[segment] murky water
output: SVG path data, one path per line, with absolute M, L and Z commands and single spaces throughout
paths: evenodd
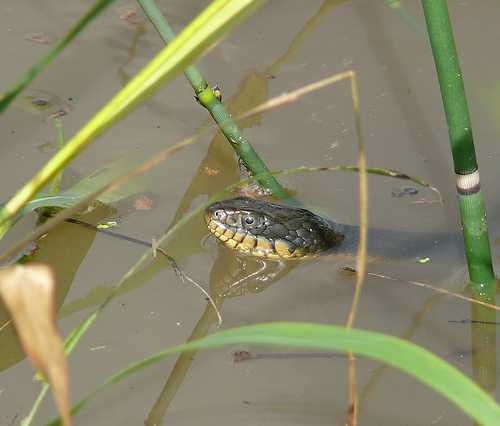
M 388 8 L 383 1 L 326 1 L 272 0 L 200 61 L 200 69 L 211 83 L 218 83 L 236 111 L 244 110 L 275 95 L 352 68 L 359 77 L 363 125 L 369 165 L 396 169 L 430 182 L 441 191 L 444 204 L 436 203 L 436 193 L 421 188 L 417 194 L 400 196 L 407 182 L 370 176 L 370 227 L 419 233 L 457 233 L 458 219 L 447 135 L 432 59 L 424 31 L 419 1 L 404 1 L 413 23 Z M 345 358 L 265 357 L 276 350 L 235 346 L 161 362 L 103 393 L 74 420 L 77 425 L 132 425 L 143 424 L 194 425 L 342 425 L 346 410 L 347 378 Z M 140 15 L 124 21 L 136 4 L 119 0 L 33 83 L 22 99 L 1 118 L 3 173 L 0 190 L 6 199 L 57 149 L 50 115 L 64 107 L 68 113 L 63 119 L 65 134 L 72 135 L 115 92 L 162 47 L 156 33 Z M 255 271 L 261 264 L 245 265 L 210 239 L 199 215 L 166 246 L 187 273 L 205 285 L 222 309 L 223 328 L 269 321 L 306 321 L 333 324 L 345 324 L 353 293 L 353 277 L 338 272 L 339 265 L 353 264 L 353 258 L 299 263 L 283 273 L 271 284 L 241 279 L 241 270 Z M 72 395 L 74 402 L 118 369 L 158 350 L 214 330 L 216 318 L 200 292 L 189 284 L 180 284 L 165 260 L 158 258 L 126 282 L 118 297 L 111 303 L 71 357 Z M 340 83 L 242 125 L 258 152 L 272 168 L 350 164 L 356 163 L 356 138 L 348 83 Z M 429 349 L 471 376 L 471 325 L 448 321 L 471 318 L 468 304 L 404 283 L 368 277 L 355 326 L 403 337 Z M 498 179 L 498 78 L 500 66 L 494 55 L 500 11 L 496 2 L 449 2 L 470 103 L 495 256 L 500 226 Z M 150 173 L 148 192 L 154 202 L 152 210 L 137 210 L 122 202 L 115 211 L 97 212 L 89 221 L 118 218 L 120 232 L 146 240 L 162 235 L 171 223 L 240 177 L 227 143 L 213 133 L 194 146 L 177 154 Z M 65 287 L 60 292 L 62 330 L 67 333 L 103 301 L 112 286 L 143 253 L 143 248 L 66 224 L 51 235 L 44 256 L 54 264 Z M 179 77 L 87 149 L 71 166 L 66 175 L 67 184 L 120 156 L 140 157 L 158 151 L 191 134 L 208 122 L 206 112 L 196 104 L 185 78 Z M 359 360 L 361 425 L 468 425 L 471 421 L 443 398 L 399 372 L 371 361 Z M 6 88 L 51 45 L 35 42 L 26 34 L 40 33 L 57 40 L 86 9 L 89 2 L 5 1 L 1 5 L 2 88 Z M 357 223 L 357 175 L 323 172 L 289 176 L 281 180 L 304 203 L 343 223 Z M 464 261 L 455 244 L 423 247 L 420 258 L 375 261 L 367 268 L 372 272 L 424 282 L 458 292 L 464 289 Z M 13 336 L 1 330 L 0 425 L 16 424 L 28 411 L 38 391 L 31 368 L 12 344 Z M 207 3 L 201 0 L 161 2 L 177 31 Z M 41 424 L 54 416 L 53 402 L 47 397 L 35 424 Z M 256 351 L 264 358 L 233 363 L 233 351 Z M 15 235 L 21 235 L 33 226 L 24 221 Z M 488 375 L 488 388 L 494 391 L 495 374 Z

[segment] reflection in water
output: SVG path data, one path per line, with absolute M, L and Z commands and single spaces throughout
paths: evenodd
M 470 323 L 471 334 L 472 367 L 474 380 L 485 390 L 494 397 L 496 392 L 496 334 L 497 330 L 496 319 L 496 311 L 476 304 L 470 304 L 472 322 Z M 488 300 L 489 303 L 495 303 L 495 295 Z M 484 298 L 478 299 L 483 300 Z
M 260 259 L 249 257 L 238 256 L 230 250 L 223 247 L 219 247 L 217 259 L 214 263 L 210 276 L 210 294 L 219 310 L 221 310 L 223 302 L 228 298 L 255 294 L 261 292 L 290 272 L 298 263 L 294 262 L 284 262 Z M 195 358 L 197 351 L 183 353 L 179 356 L 158 398 L 152 408 L 145 422 L 147 426 L 160 425 L 169 406 L 183 382 Z M 211 305 L 207 304 L 206 308 L 189 337 L 188 341 L 199 339 L 207 335 L 212 327 L 217 323 L 217 317 Z
M 420 108 L 416 102 L 407 102 L 406 95 L 412 86 L 400 58 L 394 46 L 393 37 L 388 35 L 379 13 L 378 5 L 370 1 L 353 3 L 363 23 L 363 27 L 367 33 L 367 42 L 372 45 L 375 58 L 385 67 L 390 85 L 399 109 L 402 113 L 404 121 L 409 128 L 408 134 L 417 137 L 414 144 L 417 150 L 430 162 L 432 181 L 437 183 L 442 180 L 442 171 L 447 169 L 446 162 L 435 149 L 436 142 Z M 496 326 L 485 324 L 471 324 L 471 341 L 472 363 L 474 378 L 478 384 L 491 394 L 495 394 L 496 384 Z M 496 311 L 471 303 L 471 315 L 473 320 L 484 321 L 495 321 Z M 454 217 L 455 213 L 451 208 L 454 202 L 452 192 L 445 192 L 444 206 L 447 210 L 447 217 Z M 477 299 L 489 303 L 495 304 L 495 295 L 489 298 L 477 297 Z M 422 44 L 427 40 L 422 33 Z M 405 19 L 409 17 L 406 13 Z M 432 155 L 428 155 L 432 151 Z
M 430 181 L 437 185 L 442 179 L 443 175 L 442 171 L 447 169 L 447 157 L 445 158 L 443 153 L 434 149 L 437 142 L 418 102 L 408 101 L 408 93 L 414 89 L 406 71 L 406 67 L 396 49 L 393 35 L 389 34 L 380 13 L 380 4 L 369 0 L 361 2 L 354 2 L 353 5 L 359 16 L 366 36 L 366 41 L 373 55 L 374 59 L 384 69 L 387 76 L 387 83 L 390 88 L 403 122 L 409 128 L 407 133 L 413 140 L 413 145 L 417 151 L 429 164 L 428 169 Z M 454 196 L 450 191 L 444 191 L 444 205 L 448 217 L 454 217 L 455 213 L 451 207 L 455 201 Z M 426 41 L 426 34 L 421 34 L 422 46 Z
M 294 266 L 268 262 L 257 259 L 236 257 L 231 251 L 220 248 L 210 275 L 210 293 L 220 309 L 227 298 L 249 295 L 263 291 L 270 285 L 286 275 Z M 175 223 L 187 213 L 199 197 L 217 192 L 239 179 L 239 172 L 232 149 L 221 135 L 217 135 L 209 146 L 206 157 L 200 165 L 177 209 L 173 223 Z M 320 10 L 309 20 L 302 31 L 297 34 L 287 52 L 278 59 L 265 73 L 251 72 L 247 75 L 238 90 L 238 96 L 231 101 L 231 112 L 235 115 L 258 104 L 267 98 L 269 74 L 277 73 L 281 65 L 288 60 L 305 39 L 334 6 L 346 1 L 329 1 L 323 3 Z M 146 423 L 150 425 L 162 423 L 162 418 L 189 370 L 195 353 L 191 352 L 180 356 L 159 397 L 153 407 Z M 166 251 L 179 261 L 201 250 L 199 242 L 208 233 L 202 219 L 199 215 L 191 221 L 189 225 L 182 230 L 182 238 L 177 238 L 165 247 Z M 137 288 L 149 282 L 153 276 L 161 272 L 168 264 L 164 259 L 158 258 L 150 263 L 147 267 L 131 277 L 120 289 L 118 295 Z M 63 313 L 68 314 L 100 303 L 112 292 L 110 287 L 97 287 L 84 297 L 66 305 Z M 189 339 L 199 338 L 210 332 L 217 320 L 215 313 L 208 304 Z M 441 296 L 432 296 L 416 316 L 405 334 L 410 339 L 422 324 L 422 318 Z M 135 56 L 135 47 L 144 30 L 138 27 L 131 44 L 127 61 L 119 70 L 123 79 L 128 78 L 122 70 Z M 260 116 L 242 123 L 242 127 L 250 127 L 259 123 Z M 385 367 L 381 367 L 378 374 L 374 374 L 370 383 L 376 383 Z M 372 387 L 368 386 L 366 396 Z
M 14 101 L 14 105 L 31 114 L 43 117 L 45 119 L 61 117 L 67 114 L 71 111 L 72 107 L 70 103 L 63 100 L 58 96 L 53 93 L 41 90 L 29 89 L 26 94 Z
M 226 249 L 220 248 L 210 275 L 210 293 L 220 311 L 226 297 L 239 296 L 263 291 L 271 284 L 278 281 L 298 264 L 291 262 L 285 263 L 241 258 Z M 222 190 L 239 179 L 240 175 L 234 152 L 220 131 L 210 144 L 207 153 L 180 204 L 173 221 L 174 224 L 187 212 L 194 199 L 201 194 L 211 194 Z M 262 73 L 252 72 L 247 75 L 228 104 L 228 109 L 234 117 L 260 104 L 268 98 L 268 78 L 278 71 L 279 67 L 290 59 L 303 42 L 335 6 L 342 4 L 346 0 L 326 0 L 314 15 L 296 35 L 286 52 Z M 195 352 L 180 355 L 145 423 L 149 426 L 161 424 L 167 409 L 184 379 L 192 363 Z M 205 336 L 216 319 L 212 306 L 208 305 L 187 341 Z M 260 115 L 239 121 L 239 126 L 243 129 L 260 123 Z M 194 234 L 188 241 L 201 241 Z M 206 170 L 215 170 L 219 172 L 207 175 Z
M 118 70 L 118 74 L 123 86 L 130 80 L 131 76 L 127 73 L 126 68 L 136 57 L 138 44 L 143 35 L 146 33 L 145 28 L 145 23 L 141 20 L 142 21 L 133 22 L 132 25 L 134 29 L 132 39 L 127 49 L 127 56 L 126 60 L 122 63 Z
M 205 196 L 221 191 L 240 179 L 239 170 L 233 151 L 222 134 L 218 133 L 210 143 L 205 157 L 200 164 L 179 205 L 172 221 L 172 226 L 185 216 L 199 196 Z M 235 116 L 262 103 L 267 97 L 267 79 L 262 75 L 252 70 L 244 78 L 237 90 L 237 96 L 228 101 L 228 109 Z M 183 237 L 172 240 L 164 246 L 166 252 L 178 261 L 180 261 L 202 250 L 200 243 L 208 232 L 203 219 L 200 215 L 196 215 L 182 229 Z M 141 287 L 150 281 L 152 277 L 160 273 L 169 264 L 164 259 L 156 258 L 147 267 L 129 277 L 120 287 L 114 297 L 121 295 Z M 94 288 L 90 293 L 64 306 L 64 314 L 68 315 L 84 309 L 98 305 L 104 301 L 106 297 L 114 291 L 111 287 L 102 286 Z M 240 127 L 245 128 L 260 124 L 260 116 L 256 115 L 240 121 Z M 207 174 L 207 170 L 216 170 L 220 172 Z
M 57 286 L 55 295 L 57 309 L 61 306 L 73 282 L 80 265 L 93 243 L 96 233 L 80 226 L 71 223 L 63 222 L 37 242 L 37 250 L 22 262 L 29 262 L 46 263 L 52 267 L 55 274 Z M 13 328 L 10 324 L 10 320 L 4 306 L 0 303 L 0 348 L 0 372 L 22 360 L 25 356 L 19 344 Z M 81 219 L 93 224 L 98 223 L 114 211 L 109 208 L 101 205 L 89 213 L 81 216 Z M 71 247 L 67 246 L 70 241 Z
M 239 255 L 232 251 L 224 247 L 220 247 L 219 252 L 219 258 L 222 258 L 226 263 L 220 265 L 226 265 L 219 271 L 213 271 L 219 282 L 218 286 L 213 289 L 217 291 L 219 297 L 223 298 L 243 296 L 262 292 L 272 284 L 277 282 L 286 275 L 300 263 L 292 261 L 289 262 L 243 256 Z
M 299 51 L 303 44 L 308 38 L 313 36 L 313 33 L 333 9 L 348 1 L 346 0 L 326 0 L 297 33 L 284 53 L 272 64 L 266 69 L 265 75 L 274 77 L 282 65 L 290 61 L 293 57 Z

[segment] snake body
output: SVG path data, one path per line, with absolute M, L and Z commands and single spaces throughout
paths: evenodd
M 300 259 L 324 254 L 353 255 L 356 251 L 359 241 L 359 227 L 352 225 L 335 223 L 302 208 L 286 206 L 246 197 L 239 197 L 214 203 L 205 209 L 205 219 L 211 233 L 228 247 L 244 254 L 273 259 Z M 417 259 L 432 256 L 433 259 L 464 259 L 463 237 L 459 234 L 420 233 L 395 230 L 370 228 L 368 234 L 368 253 L 375 259 Z
M 239 197 L 214 203 L 205 209 L 205 220 L 210 231 L 227 246 L 242 253 L 260 257 L 279 259 L 287 259 L 302 258 L 315 255 L 340 245 L 344 239 L 343 233 L 331 222 L 303 208 L 290 207 L 245 197 Z

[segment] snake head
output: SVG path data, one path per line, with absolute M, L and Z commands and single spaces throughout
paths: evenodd
M 242 253 L 261 257 L 287 259 L 304 257 L 313 255 L 339 244 L 343 239 L 343 235 L 337 232 L 329 222 L 305 209 L 284 206 L 246 197 L 239 197 L 214 203 L 205 209 L 205 220 L 211 233 L 227 246 Z

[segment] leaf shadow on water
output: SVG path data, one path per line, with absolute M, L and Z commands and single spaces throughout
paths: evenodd
M 37 247 L 33 254 L 26 256 L 21 262 L 34 262 L 47 264 L 52 267 L 56 277 L 57 286 L 56 295 L 56 308 L 61 307 L 83 260 L 91 248 L 97 232 L 90 231 L 75 224 L 64 222 L 37 242 Z M 0 345 L 2 349 L 0 356 L 0 372 L 24 359 L 25 355 L 20 346 L 15 332 L 4 306 L 0 303 Z M 83 220 L 95 224 L 112 214 L 114 209 L 101 205 L 91 212 L 80 216 Z

